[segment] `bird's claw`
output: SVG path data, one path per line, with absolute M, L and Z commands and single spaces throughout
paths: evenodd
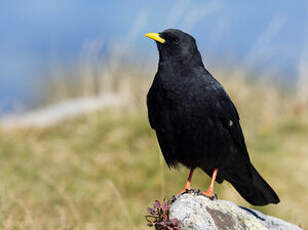
M 201 192 L 200 194 L 210 199 L 210 200 L 214 200 L 218 199 L 218 198 L 217 194 L 212 194 L 214 193 L 210 194 L 209 194 L 205 192 Z
M 192 191 L 193 191 L 193 189 L 187 188 L 184 189 L 180 191 L 182 192 L 177 193 L 176 196 L 178 196 L 182 194 L 189 193 Z

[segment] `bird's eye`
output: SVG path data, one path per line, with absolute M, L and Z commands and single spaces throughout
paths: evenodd
M 178 43 L 179 42 L 179 38 L 174 38 L 173 41 L 174 43 Z
M 180 40 L 178 37 L 172 34 L 165 34 L 163 33 L 161 34 L 162 36 L 166 41 L 174 44 L 178 44 Z
M 170 36 L 169 40 L 173 43 L 177 44 L 179 42 L 179 38 L 175 36 Z

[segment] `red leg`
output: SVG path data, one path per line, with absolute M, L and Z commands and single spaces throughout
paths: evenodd
M 209 197 L 213 197 L 215 196 L 214 193 L 214 185 L 218 171 L 218 170 L 216 167 L 213 172 L 212 179 L 211 177 L 211 182 L 209 188 L 204 192 L 202 193 L 205 195 Z
M 186 190 L 187 188 L 188 190 L 191 189 L 191 180 L 193 175 L 194 169 L 195 168 L 191 168 L 190 172 L 185 185 L 184 188 L 180 193 L 184 193 Z

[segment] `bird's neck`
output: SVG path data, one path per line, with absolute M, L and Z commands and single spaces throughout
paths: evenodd
M 201 56 L 199 52 L 194 53 L 196 54 L 186 55 L 184 56 L 186 57 L 180 56 L 168 56 L 160 55 L 159 60 L 159 64 L 158 66 L 159 70 L 167 69 L 175 73 L 181 72 L 185 72 L 191 70 L 195 68 L 202 68 L 206 70 L 203 64 Z

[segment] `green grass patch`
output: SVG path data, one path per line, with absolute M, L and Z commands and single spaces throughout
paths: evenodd
M 168 197 L 180 191 L 184 184 L 189 171 L 181 166 L 178 171 L 169 170 L 162 159 L 155 135 L 148 123 L 145 110 L 138 112 L 129 112 L 124 109 L 119 111 L 105 110 L 80 117 L 80 118 L 64 122 L 50 128 L 32 129 L 0 130 L 0 229 L 109 229 L 145 229 L 144 212 L 153 200 Z M 308 155 L 300 154 L 305 150 L 293 149 L 298 154 L 296 159 L 293 154 L 281 154 L 287 148 L 291 148 L 286 140 L 287 136 L 297 136 L 302 140 L 301 124 L 293 121 L 288 123 L 275 125 L 267 128 L 268 132 L 261 131 L 256 129 L 249 129 L 248 145 L 254 163 L 261 173 L 277 191 L 282 201 L 278 206 L 267 206 L 260 209 L 264 212 L 296 223 L 307 224 L 307 220 L 304 216 L 308 199 L 305 193 L 307 186 L 305 179 L 297 176 L 308 172 L 303 162 L 308 163 Z M 217 185 L 216 192 L 219 198 L 233 201 L 241 205 L 249 206 L 235 191 L 228 183 Z M 200 170 L 197 170 L 192 182 L 193 187 L 205 190 L 209 182 L 209 177 Z M 246 127 L 255 127 L 248 123 Z M 304 141 L 298 144 L 304 146 Z M 252 118 L 251 122 L 258 122 Z

